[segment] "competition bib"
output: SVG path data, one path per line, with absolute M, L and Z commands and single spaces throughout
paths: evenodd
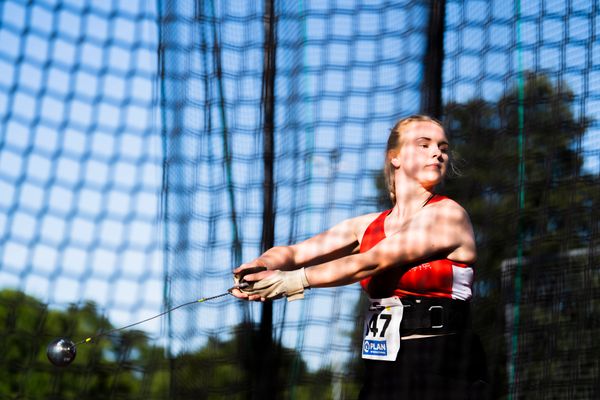
M 370 299 L 370 305 L 364 323 L 364 334 L 362 348 L 362 358 L 367 359 L 389 361 L 395 361 L 400 347 L 400 326 L 403 314 L 403 305 L 398 297 L 390 297 L 382 299 Z

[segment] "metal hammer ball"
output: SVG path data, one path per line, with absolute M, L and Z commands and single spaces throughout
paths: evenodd
M 49 360 L 52 364 L 59 367 L 63 367 L 68 365 L 75 359 L 76 355 L 76 348 L 75 344 L 71 340 L 64 338 L 57 338 L 48 344 L 46 353 Z

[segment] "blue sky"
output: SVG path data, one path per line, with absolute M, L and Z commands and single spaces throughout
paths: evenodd
M 122 2 L 114 15 L 106 2 L 85 3 L 38 1 L 29 6 L 19 1 L 7 1 L 1 5 L 0 52 L 0 221 L 0 278 L 1 286 L 18 288 L 56 306 L 91 299 L 106 309 L 114 323 L 122 323 L 160 309 L 163 275 L 157 223 L 161 180 L 162 148 L 156 122 L 158 113 L 154 103 L 157 40 L 156 11 L 152 2 Z

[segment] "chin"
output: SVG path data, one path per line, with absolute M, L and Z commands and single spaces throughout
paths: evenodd
M 432 188 L 436 186 L 442 182 L 443 180 L 443 175 L 439 173 L 438 173 L 434 175 L 436 176 L 431 176 L 425 177 L 422 181 L 422 185 L 427 188 Z

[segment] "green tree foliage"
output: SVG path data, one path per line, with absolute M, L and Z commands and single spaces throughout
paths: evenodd
M 210 338 L 206 346 L 196 352 L 179 356 L 174 360 L 174 383 L 171 399 L 257 399 L 257 391 L 253 381 L 255 369 L 260 368 L 259 359 L 264 351 L 262 338 L 258 329 L 252 324 L 241 324 L 235 328 L 231 339 L 224 341 L 214 337 Z M 300 400 L 323 399 L 332 398 L 333 373 L 326 368 L 313 372 L 309 371 L 300 353 L 274 342 L 270 360 L 275 367 L 270 371 L 275 375 L 266 378 L 274 382 L 272 398 L 283 399 L 291 398 Z M 345 381 L 341 390 L 346 390 Z
M 108 320 L 100 315 L 95 305 L 89 302 L 79 306 L 72 305 L 65 310 L 52 310 L 36 299 L 18 291 L 5 289 L 0 292 L 0 399 L 154 399 L 253 399 L 252 373 L 257 367 L 256 356 L 260 339 L 259 331 L 252 324 L 241 324 L 234 329 L 230 339 L 210 337 L 205 345 L 195 351 L 181 353 L 169 359 L 164 348 L 152 345 L 142 331 L 127 330 L 96 339 L 90 344 L 78 345 L 76 358 L 69 366 L 61 368 L 53 366 L 46 358 L 46 346 L 56 337 L 65 337 L 77 342 L 98 332 L 114 329 Z M 328 368 L 311 373 L 298 352 L 275 344 L 273 354 L 276 359 L 276 398 L 323 399 L 331 398 L 333 374 Z M 344 381 L 341 390 L 346 390 Z
M 529 75 L 524 86 L 523 110 L 524 125 L 521 133 L 518 125 L 519 104 L 517 87 L 512 90 L 495 103 L 473 100 L 465 104 L 450 103 L 446 107 L 446 122 L 453 147 L 459 155 L 459 162 L 462 166 L 462 176 L 447 180 L 445 190 L 467 207 L 477 226 L 477 239 L 484 251 L 479 251 L 485 257 L 493 257 L 481 260 L 484 264 L 515 256 L 517 244 L 528 254 L 564 251 L 585 245 L 593 228 L 588 217 L 593 196 L 593 184 L 597 178 L 582 171 L 581 139 L 589 123 L 583 116 L 575 120 L 572 110 L 573 93 L 563 85 L 555 87 L 546 76 Z M 524 156 L 525 178 L 523 190 L 525 202 L 523 210 L 519 212 L 518 195 L 521 189 L 519 181 L 519 133 L 524 139 Z M 488 229 L 501 223 L 504 229 Z
M 105 399 L 110 396 L 114 398 L 136 398 L 140 390 L 140 381 L 135 370 L 135 359 L 149 352 L 145 337 L 139 331 L 130 331 L 123 334 L 101 339 L 92 344 L 78 345 L 75 361 L 69 367 L 59 368 L 50 364 L 46 356 L 47 345 L 55 338 L 64 337 L 77 341 L 89 336 L 91 333 L 108 330 L 112 328 L 107 319 L 101 316 L 93 303 L 86 303 L 79 307 L 73 305 L 64 311 L 50 310 L 39 301 L 18 291 L 4 289 L 0 294 L 0 398 L 47 399 Z

